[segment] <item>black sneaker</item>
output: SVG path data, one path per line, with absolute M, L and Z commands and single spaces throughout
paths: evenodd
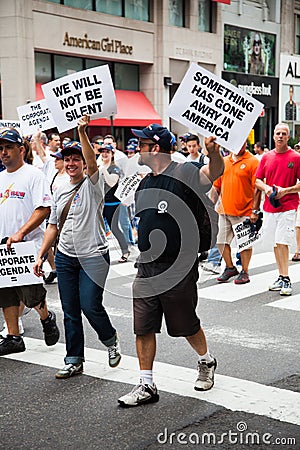
M 56 373 L 56 378 L 59 379 L 64 379 L 69 378 L 75 375 L 80 374 L 83 372 L 83 364 L 81 363 L 77 363 L 79 364 L 67 364 L 61 369 Z
M 24 352 L 26 348 L 23 340 L 22 337 L 10 335 L 6 335 L 8 336 L 0 341 L 0 356 L 9 355 L 7 354 L 15 353 Z
M 51 271 L 48 276 L 49 277 L 44 277 L 44 283 L 46 284 L 50 284 L 57 278 L 57 274 L 56 271 Z
M 109 365 L 109 366 L 113 368 L 117 367 L 120 362 L 121 358 L 120 342 L 119 341 L 118 335 L 116 332 L 116 341 L 114 345 L 109 347 L 108 346 Z
M 49 310 L 49 315 L 47 319 L 43 320 L 41 320 L 42 325 L 44 334 L 44 339 L 47 346 L 51 346 L 56 344 L 58 342 L 60 335 L 60 333 L 56 323 L 56 316 L 54 312 L 50 311 Z
M 230 278 L 234 276 L 239 275 L 239 273 L 236 267 L 235 266 L 233 267 L 226 267 L 224 271 L 217 279 L 217 281 L 221 282 L 225 282 L 229 280 Z

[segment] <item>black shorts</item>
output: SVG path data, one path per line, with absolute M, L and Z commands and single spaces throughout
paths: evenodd
M 12 306 L 19 306 L 22 301 L 27 307 L 32 308 L 41 304 L 42 307 L 45 302 L 46 294 L 47 292 L 43 285 L 44 284 L 32 284 L 34 285 L 19 286 L 0 288 L 0 307 L 4 308 Z
M 171 274 L 173 264 L 152 262 L 138 265 L 138 272 L 133 284 L 134 333 L 137 335 L 144 335 L 150 333 L 159 333 L 161 329 L 162 317 L 164 316 L 168 334 L 173 337 L 186 336 L 190 336 L 196 334 L 200 328 L 200 321 L 196 313 L 197 302 L 198 298 L 197 292 L 198 268 L 198 263 L 197 261 L 185 277 L 177 283 L 165 283 L 165 280 L 169 278 L 167 270 L 170 269 L 169 275 Z M 161 275 L 164 279 L 158 277 Z M 167 285 L 168 289 L 164 289 Z

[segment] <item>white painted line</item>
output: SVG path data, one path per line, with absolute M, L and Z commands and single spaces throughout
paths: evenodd
M 249 381 L 216 374 L 214 388 L 207 392 L 196 392 L 193 387 L 196 376 L 196 370 L 168 364 L 156 362 L 154 368 L 156 382 L 160 390 L 178 395 L 197 399 L 221 406 L 233 411 L 240 411 L 269 417 L 284 422 L 300 425 L 300 393 L 294 392 Z M 123 355 L 120 366 L 111 370 L 108 365 L 108 357 L 106 351 L 86 348 L 86 361 L 84 367 L 84 374 L 107 380 L 135 385 L 138 379 L 138 363 L 137 358 Z M 53 347 L 46 347 L 43 341 L 25 337 L 27 351 L 23 353 L 10 355 L 4 358 L 50 367 L 57 368 L 63 365 L 63 358 L 65 354 L 65 344 L 57 344 Z
M 263 306 L 269 306 L 276 307 L 282 309 L 286 309 L 296 311 L 300 311 L 300 294 L 288 297 L 283 297 L 285 298 L 280 297 L 280 300 L 275 301 L 267 304 Z
M 233 281 L 235 277 L 228 282 L 224 283 L 218 283 L 217 280 L 215 285 L 205 288 L 200 288 L 198 293 L 200 298 L 203 298 L 228 302 L 233 302 L 255 295 L 262 294 L 268 290 L 269 285 L 273 283 L 278 277 L 278 271 L 274 270 L 254 275 L 250 275 L 250 283 L 242 285 L 235 285 Z M 289 272 L 292 283 L 300 281 L 300 271 L 297 265 L 289 266 Z M 278 292 L 274 292 L 274 297 L 280 294 Z

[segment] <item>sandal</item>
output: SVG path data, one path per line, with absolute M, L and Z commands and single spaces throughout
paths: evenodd
M 119 263 L 123 263 L 127 262 L 130 254 L 130 252 L 126 252 L 128 253 L 123 254 L 121 257 L 118 261 Z
M 293 261 L 299 262 L 300 260 L 300 252 L 296 252 L 292 258 L 292 262 Z

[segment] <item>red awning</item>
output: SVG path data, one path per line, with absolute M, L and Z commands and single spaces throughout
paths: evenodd
M 139 126 L 144 127 L 152 123 L 162 124 L 162 120 L 148 99 L 142 92 L 122 90 L 115 90 L 118 111 L 113 120 L 113 125 L 117 127 L 128 127 Z M 102 118 L 91 121 L 90 126 L 105 126 L 109 127 L 111 124 L 110 120 L 105 118 Z M 36 100 L 40 100 L 44 98 L 40 83 L 36 83 Z

